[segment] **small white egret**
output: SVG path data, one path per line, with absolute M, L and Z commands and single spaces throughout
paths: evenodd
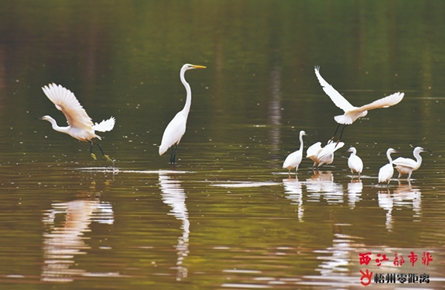
M 115 124 L 115 118 L 112 117 L 99 123 L 94 124 L 73 93 L 69 90 L 59 85 L 53 83 L 41 88 L 50 101 L 52 101 L 58 110 L 62 111 L 66 118 L 69 126 L 65 127 L 59 127 L 54 119 L 47 115 L 39 118 L 40 120 L 44 120 L 50 122 L 54 130 L 63 133 L 67 134 L 76 139 L 90 143 L 90 152 L 92 157 L 96 160 L 96 157 L 92 150 L 93 143 L 96 143 L 102 154 L 107 160 L 112 161 L 108 155 L 105 155 L 99 143 L 93 141 L 93 137 L 101 140 L 101 137 L 95 134 L 95 131 L 104 132 L 112 130 Z
M 334 155 L 335 151 L 336 151 L 344 146 L 344 142 L 334 142 L 331 140 L 329 140 L 326 146 L 324 146 L 320 153 L 318 157 L 319 161 L 318 166 L 323 166 L 321 165 L 326 164 L 328 165 L 333 163 L 334 159 Z
M 186 126 L 187 120 L 191 105 L 192 94 L 191 93 L 191 88 L 185 79 L 184 75 L 187 70 L 196 69 L 202 69 L 206 68 L 205 66 L 188 64 L 184 64 L 180 71 L 180 79 L 186 90 L 186 101 L 183 109 L 177 113 L 167 126 L 163 134 L 162 140 L 159 149 L 159 155 L 164 154 L 170 147 L 174 145 L 174 147 L 172 150 L 170 161 L 171 164 L 175 164 L 175 160 L 177 147 L 180 141 L 186 130 Z
M 400 179 L 401 175 L 408 174 L 407 180 L 410 180 L 412 172 L 420 168 L 422 162 L 422 158 L 420 154 L 422 152 L 428 152 L 433 153 L 429 150 L 421 147 L 415 147 L 413 151 L 413 154 L 416 159 L 416 161 L 410 158 L 406 158 L 400 157 L 394 160 L 393 163 L 394 164 L 396 169 L 399 173 L 399 174 L 398 178 Z
M 306 157 L 311 159 L 314 163 L 313 167 L 319 167 L 323 165 L 323 164 L 327 164 L 328 165 L 333 163 L 334 159 L 334 152 L 344 146 L 344 142 L 334 142 L 331 140 L 329 140 L 326 145 L 327 146 L 321 147 L 321 142 L 317 142 L 309 147 L 307 150 L 307 154 Z
M 317 167 L 319 163 L 319 161 L 318 156 L 322 149 L 321 144 L 321 142 L 316 142 L 307 149 L 306 154 L 306 158 L 309 158 L 314 162 L 313 167 Z
M 393 160 L 392 162 L 391 154 L 394 153 L 398 153 L 400 152 L 392 148 L 389 148 L 386 153 L 389 163 L 383 166 L 379 169 L 378 178 L 378 182 L 380 183 L 387 182 L 388 185 L 390 181 L 394 173 Z
M 351 152 L 350 156 L 348 159 L 348 167 L 350 168 L 352 175 L 354 172 L 358 173 L 359 177 L 363 169 L 363 162 L 359 156 L 356 155 L 357 151 L 355 147 L 350 147 L 347 151 L 347 152 Z
M 288 155 L 283 164 L 283 168 L 288 169 L 289 171 L 289 177 L 290 175 L 290 170 L 294 168 L 298 171 L 298 168 L 302 160 L 303 152 L 303 136 L 306 135 L 305 131 L 301 130 L 299 134 L 300 148 L 296 151 Z
M 320 84 L 325 92 L 331 99 L 334 104 L 345 112 L 343 115 L 339 115 L 334 117 L 335 120 L 338 124 L 333 137 L 334 138 L 338 130 L 340 125 L 343 124 L 344 126 L 340 134 L 339 140 L 341 140 L 343 132 L 346 126 L 351 124 L 357 120 L 358 118 L 366 116 L 369 110 L 381 108 L 387 108 L 394 105 L 398 104 L 404 97 L 404 93 L 398 92 L 377 100 L 369 104 L 364 105 L 360 107 L 356 107 L 351 104 L 336 90 L 328 83 L 323 79 L 319 72 L 320 67 L 316 66 L 315 69 L 315 73 L 317 77 Z

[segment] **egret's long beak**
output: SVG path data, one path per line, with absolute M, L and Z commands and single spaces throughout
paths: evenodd
M 196 69 L 205 69 L 206 67 L 207 66 L 197 65 L 193 65 L 193 68 Z
M 433 151 L 432 151 L 428 149 L 425 148 L 423 149 L 431 154 L 433 154 Z

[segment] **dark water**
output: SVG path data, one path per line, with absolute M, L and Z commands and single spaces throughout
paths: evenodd
M 235 289 L 362 288 L 360 270 L 379 274 L 396 273 L 429 274 L 430 283 L 404 285 L 436 289 L 445 284 L 444 217 L 445 202 L 443 113 L 445 109 L 444 54 L 445 1 L 13 1 L 0 2 L 0 148 L 0 285 L 6 289 Z M 337 151 L 334 163 L 314 172 L 311 160 L 303 159 L 297 178 L 281 168 L 284 158 L 299 147 L 298 131 L 306 130 L 305 148 L 318 141 L 328 141 L 336 127 L 333 117 L 341 112 L 322 91 L 312 68 L 320 64 L 322 76 L 355 105 L 361 105 L 397 91 L 406 92 L 403 102 L 389 109 L 372 111 L 344 131 L 345 148 Z M 49 113 L 62 125 L 65 118 L 44 95 L 40 87 L 51 82 L 59 83 L 73 91 L 94 121 L 116 116 L 116 128 L 103 134 L 102 147 L 115 161 L 91 160 L 89 145 L 52 130 L 49 124 L 34 119 Z M 157 152 L 164 128 L 185 102 L 185 91 L 179 80 L 179 68 L 185 63 L 207 65 L 207 70 L 188 71 L 186 77 L 192 87 L 193 99 L 186 133 L 179 146 L 177 167 L 170 167 L 168 153 L 160 157 Z M 402 151 L 400 156 L 411 157 L 415 145 L 433 150 L 433 155 L 423 153 L 423 164 L 410 181 L 393 179 L 387 187 L 377 184 L 377 170 L 387 162 L 385 152 L 390 146 Z M 350 175 L 345 150 L 354 145 L 366 165 L 360 181 Z M 360 264 L 359 253 L 372 252 L 370 264 Z M 400 268 L 393 265 L 396 253 L 406 260 Z M 389 259 L 377 267 L 378 254 L 385 254 Z M 410 265 L 410 251 L 419 256 L 414 266 Z M 433 257 L 428 266 L 422 256 L 428 253 Z M 386 287 L 404 286 L 400 282 Z

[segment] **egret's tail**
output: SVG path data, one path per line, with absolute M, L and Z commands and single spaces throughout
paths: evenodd
M 107 120 L 104 120 L 100 123 L 96 123 L 93 125 L 93 129 L 96 131 L 102 132 L 111 131 L 114 127 L 115 123 L 115 119 L 116 118 L 112 117 Z

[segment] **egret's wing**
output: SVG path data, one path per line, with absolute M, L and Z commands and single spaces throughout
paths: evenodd
M 306 153 L 306 158 L 310 158 L 314 156 L 318 156 L 318 155 L 322 149 L 321 144 L 321 142 L 316 142 L 307 149 Z
M 164 132 L 159 149 L 159 155 L 164 154 L 171 146 L 175 144 L 179 144 L 180 141 L 186 130 L 186 123 L 187 119 L 184 116 L 183 112 L 179 111 L 167 126 Z
M 393 159 L 393 164 L 397 166 L 400 166 L 414 168 L 416 167 L 416 161 L 410 158 L 409 158 L 400 157 L 394 160 Z
M 344 142 L 332 142 L 328 144 L 321 150 L 321 151 L 319 155 L 319 160 L 324 160 L 328 159 L 329 155 L 333 154 L 335 151 L 343 147 L 344 146 Z
M 94 130 L 97 131 L 103 132 L 110 131 L 114 128 L 115 123 L 115 119 L 116 118 L 112 117 L 107 120 L 104 120 L 100 123 L 95 123 L 93 127 Z
M 78 101 L 73 93 L 69 90 L 59 85 L 53 83 L 46 86 L 42 87 L 42 89 L 45 94 L 55 105 L 58 110 L 62 111 L 66 118 L 68 123 L 71 127 L 78 128 L 91 129 L 93 125 L 91 119 Z
M 397 92 L 397 93 L 392 94 L 383 98 L 377 100 L 371 103 L 357 108 L 357 110 L 358 110 L 362 111 L 375 109 L 380 108 L 386 108 L 397 104 L 403 99 L 404 95 L 404 93 Z
M 315 68 L 315 73 L 317 77 L 320 84 L 325 92 L 331 99 L 334 103 L 334 104 L 345 112 L 349 111 L 355 108 L 354 107 L 354 106 L 347 101 L 343 96 L 328 83 L 322 77 L 319 72 L 319 68 L 317 65 Z

